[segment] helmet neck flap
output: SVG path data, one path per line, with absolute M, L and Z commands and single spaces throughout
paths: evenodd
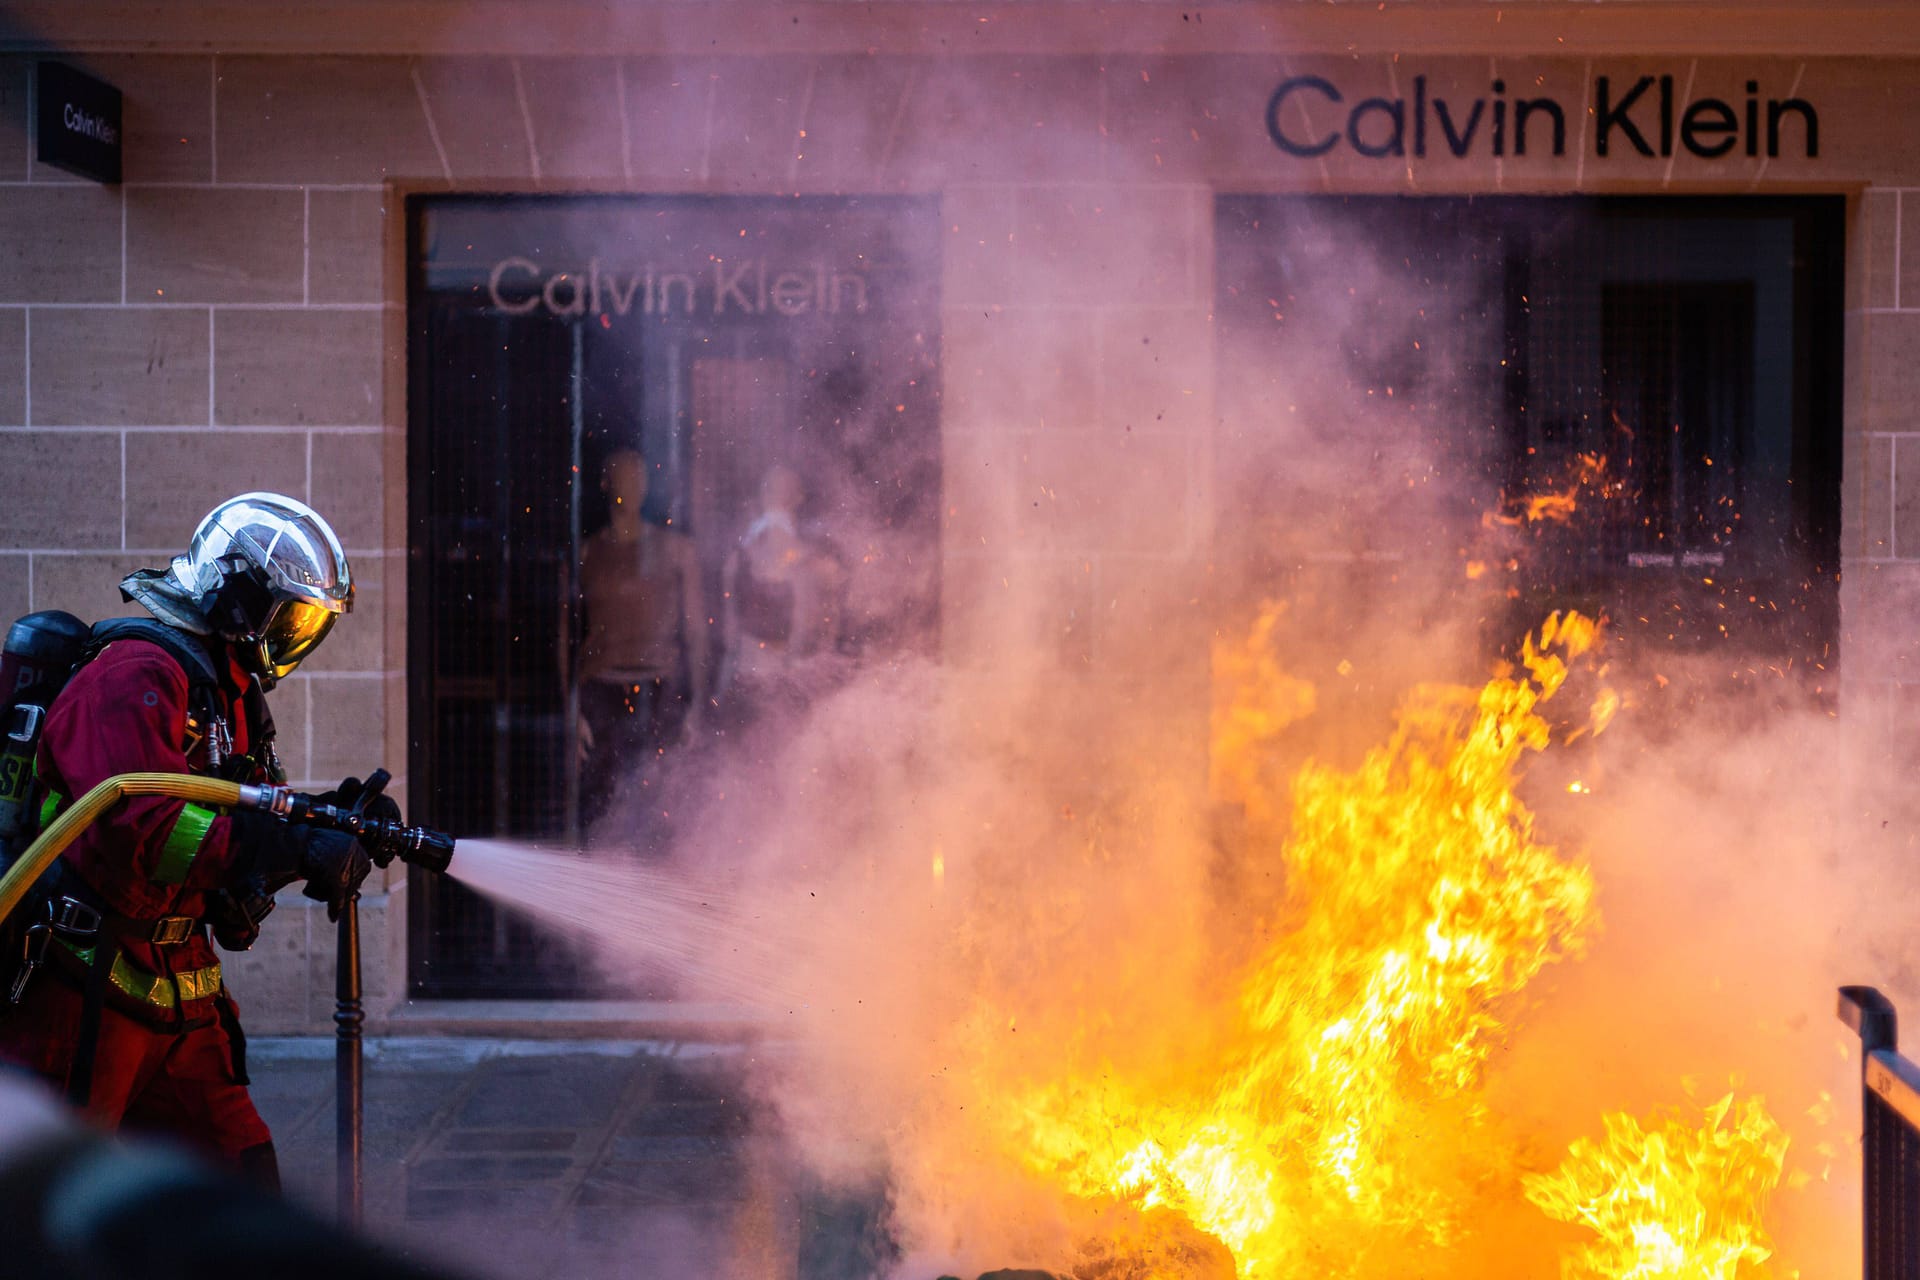
M 119 584 L 124 599 L 139 605 L 161 622 L 196 635 L 211 636 L 214 632 L 213 626 L 200 609 L 197 601 L 180 586 L 169 570 L 140 569 L 132 573 Z

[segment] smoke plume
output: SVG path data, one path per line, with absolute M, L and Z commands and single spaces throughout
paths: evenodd
M 678 966 L 670 980 L 679 999 L 752 999 L 774 1029 L 753 1085 L 796 1157 L 829 1182 L 885 1182 L 903 1278 L 1027 1265 L 1088 1271 L 1088 1259 L 1140 1228 L 1138 1214 L 1075 1197 L 1006 1144 L 1009 1088 L 1122 1078 L 1174 1088 L 1229 1064 L 1224 1014 L 1253 957 L 1286 925 L 1280 857 L 1297 766 L 1351 767 L 1392 732 L 1396 707 L 1423 685 L 1479 686 L 1537 624 L 1508 588 L 1536 543 L 1497 516 L 1509 496 L 1486 381 L 1469 376 L 1495 322 L 1479 266 L 1388 254 L 1358 212 L 1327 202 L 1261 234 L 1255 202 L 1222 201 L 1216 223 L 1218 308 L 1271 311 L 1272 333 L 1214 323 L 1183 344 L 1115 342 L 1094 306 L 1023 317 L 944 301 L 944 324 L 1006 328 L 945 362 L 945 439 L 899 440 L 879 420 L 905 387 L 874 387 L 850 435 L 883 443 L 890 473 L 938 480 L 944 525 L 939 642 L 872 651 L 798 676 L 745 727 L 669 754 L 594 835 L 609 850 L 672 834 L 655 874 L 693 885 L 699 925 L 636 916 L 630 948 L 605 938 L 616 970 L 668 943 L 746 957 Z M 1832 674 L 1760 672 L 1746 649 L 1666 649 L 1616 618 L 1600 660 L 1624 702 L 1607 730 L 1533 758 L 1522 786 L 1543 842 L 1592 870 L 1600 924 L 1584 947 L 1506 1003 L 1485 1076 L 1491 1127 L 1526 1171 L 1546 1171 L 1605 1115 L 1760 1094 L 1791 1137 L 1786 1178 L 1771 1211 L 1782 1263 L 1812 1277 L 1852 1255 L 1856 1200 L 1852 1063 L 1831 1006 L 1842 981 L 1914 988 L 1900 922 L 1915 814 L 1890 765 L 1894 749 L 1857 716 L 1836 717 Z M 1195 513 L 1171 544 L 1136 546 L 1130 493 L 1105 483 L 1139 456 L 1127 414 L 1100 421 L 1082 394 L 1090 351 L 1096 380 L 1126 378 L 1138 363 L 1214 405 L 1173 430 L 1165 496 Z M 1539 1277 L 1578 1233 L 1551 1225 L 1510 1187 L 1479 1189 L 1463 1232 L 1416 1255 L 1426 1274 Z M 955 175 L 974 162 L 1021 181 L 1082 172 L 1101 139 L 1071 119 L 1035 129 L 1022 156 L 969 156 L 966 137 L 909 127 L 860 141 Z M 1216 753 L 1238 680 L 1265 688 L 1264 719 L 1248 732 L 1258 777 L 1223 782 Z M 927 591 L 929 566 L 882 559 L 853 566 L 858 598 L 876 602 Z M 993 111 L 1004 83 L 941 65 L 943 120 Z M 872 542 L 870 511 L 823 487 L 812 514 L 843 547 Z M 1100 190 L 1139 204 L 1191 202 L 1194 192 L 1108 168 Z M 1065 422 L 1085 461 L 1031 487 L 1018 479 Z M 1020 257 L 1024 296 L 1082 297 L 1086 282 Z M 1277 258 L 1295 293 L 1243 298 L 1233 270 Z M 867 127 L 826 113 L 808 119 L 809 146 Z M 971 289 L 939 260 L 920 264 L 951 292 Z M 952 237 L 970 200 L 950 197 L 941 215 Z M 977 367 L 980 348 L 1011 353 L 1009 369 Z M 1179 1266 L 1215 1265 L 1201 1241 Z M 701 119 L 710 137 L 748 122 Z

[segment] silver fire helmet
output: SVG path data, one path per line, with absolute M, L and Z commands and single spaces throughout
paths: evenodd
M 235 644 L 241 662 L 269 685 L 288 675 L 324 638 L 338 615 L 351 609 L 353 591 L 349 566 L 339 540 L 326 522 L 306 504 L 279 494 L 255 492 L 228 499 L 206 515 L 194 533 L 187 553 L 173 559 L 169 576 L 197 607 L 213 631 Z

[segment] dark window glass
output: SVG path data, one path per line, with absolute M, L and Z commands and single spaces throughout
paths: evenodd
M 1324 616 L 1370 593 L 1418 597 L 1431 618 L 1435 585 L 1483 610 L 1490 644 L 1506 643 L 1555 607 L 1605 611 L 1637 650 L 1719 652 L 1735 667 L 1798 672 L 1809 687 L 1831 692 L 1836 671 L 1844 202 L 1837 198 L 1220 198 L 1217 215 L 1223 499 L 1229 519 L 1267 530 L 1249 541 L 1270 557 L 1245 569 L 1278 595 L 1315 574 L 1300 565 L 1339 564 Z
M 410 199 L 409 684 L 411 794 L 420 817 L 462 835 L 580 841 L 598 820 L 620 825 L 614 841 L 641 854 L 664 837 L 632 802 L 650 754 L 678 750 L 694 687 L 739 669 L 745 641 L 721 635 L 725 587 L 751 530 L 766 526 L 770 492 L 802 535 L 830 525 L 838 571 L 830 635 L 812 638 L 846 660 L 932 643 L 938 596 L 938 206 L 915 198 L 445 197 Z M 438 877 L 415 877 L 410 893 L 412 988 L 434 996 L 551 996 L 595 993 L 592 963 L 530 923 Z M 617 494 L 645 475 L 638 542 L 607 543 Z M 918 565 L 923 576 L 907 591 L 894 571 L 881 591 L 860 564 Z M 782 608 L 778 584 L 755 597 L 769 616 Z M 775 639 L 782 617 L 747 619 Z

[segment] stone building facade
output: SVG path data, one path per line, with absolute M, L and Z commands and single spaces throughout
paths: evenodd
M 1203 566 L 1216 511 L 1213 360 L 1214 200 L 1219 193 L 1833 195 L 1846 198 L 1841 628 L 1920 607 L 1920 33 L 1910 7 L 1642 5 L 996 5 L 351 3 L 269 6 L 59 0 L 6 6 L 0 100 L 0 615 L 47 607 L 107 616 L 124 572 L 163 561 L 219 497 L 257 487 L 305 497 L 340 529 L 361 583 L 357 612 L 275 699 L 296 779 L 320 786 L 384 760 L 402 776 L 408 753 L 407 197 L 440 193 L 920 194 L 937 197 L 941 228 L 942 623 L 949 661 L 990 663 L 996 644 L 1056 644 L 1098 666 L 1108 637 L 1143 625 L 1140 584 Z M 125 95 L 124 182 L 103 187 L 37 163 L 31 130 L 33 65 L 44 56 L 84 68 Z M 290 896 L 257 952 L 230 966 L 257 1030 L 320 1028 L 332 1006 L 332 942 L 323 917 Z M 1879 630 L 1845 653 L 1846 714 L 1876 719 L 1920 709 L 1920 650 Z M 370 993 L 382 1018 L 405 998 L 404 882 L 397 874 L 367 900 Z M 1051 611 L 1015 636 L 988 602 L 1011 581 L 1045 583 Z

